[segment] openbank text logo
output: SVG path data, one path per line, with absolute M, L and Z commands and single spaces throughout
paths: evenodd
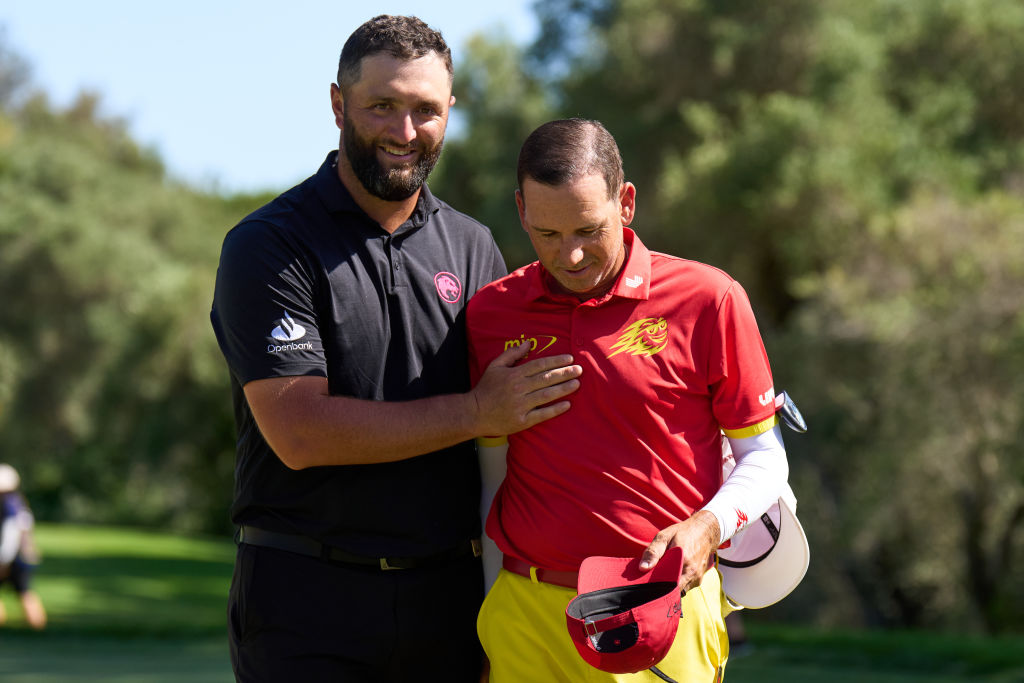
M 313 350 L 313 346 L 311 342 L 306 342 L 302 343 L 291 343 L 280 345 L 268 344 L 267 349 L 267 353 L 279 353 L 287 351 L 309 350 Z

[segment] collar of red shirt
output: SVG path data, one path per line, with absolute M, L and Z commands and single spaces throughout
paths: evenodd
M 632 229 L 623 227 L 623 242 L 628 252 L 626 261 L 611 289 L 599 298 L 589 300 L 599 304 L 615 297 L 644 300 L 649 298 L 651 271 L 651 254 Z M 542 298 L 579 300 L 561 292 L 554 279 L 539 262 L 535 262 L 527 293 L 529 300 L 536 300 Z

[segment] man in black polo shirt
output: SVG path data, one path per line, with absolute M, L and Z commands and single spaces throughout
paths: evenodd
M 451 104 L 452 60 L 441 35 L 415 18 L 382 16 L 365 23 L 345 42 L 331 99 L 342 143 L 315 175 L 242 220 L 225 238 L 210 318 L 231 371 L 238 436 L 235 499 L 231 513 L 241 537 L 228 607 L 232 662 L 237 680 L 476 681 L 481 666 L 474 621 L 483 595 L 479 551 L 479 473 L 472 437 L 516 432 L 565 411 L 581 370 L 566 356 L 519 364 L 524 349 L 515 348 L 499 357 L 471 392 L 467 374 L 464 304 L 476 290 L 506 272 L 489 230 L 435 198 L 424 183 L 439 155 Z

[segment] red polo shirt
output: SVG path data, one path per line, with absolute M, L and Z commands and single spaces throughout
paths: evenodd
M 507 474 L 487 519 L 487 532 L 502 551 L 546 569 L 573 571 L 590 555 L 638 556 L 659 530 L 684 519 L 703 506 L 721 485 L 721 429 L 743 429 L 774 417 L 773 386 L 768 360 L 749 302 L 741 286 L 722 271 L 700 263 L 649 251 L 630 229 L 624 229 L 629 256 L 612 289 L 602 297 L 585 301 L 559 293 L 554 281 L 537 261 L 479 290 L 466 307 L 471 371 L 474 385 L 488 364 L 508 346 L 525 342 L 533 347 L 527 359 L 570 352 L 583 368 L 580 389 L 569 397 L 573 407 L 566 413 L 509 437 Z

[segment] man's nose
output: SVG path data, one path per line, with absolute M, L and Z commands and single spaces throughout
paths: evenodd
M 581 244 L 575 240 L 567 240 L 563 245 L 563 255 L 564 261 L 567 265 L 572 266 L 579 264 L 584 259 L 584 251 Z
M 391 135 L 404 144 L 410 143 L 416 139 L 416 131 L 411 112 L 402 112 L 397 114 L 389 131 Z

